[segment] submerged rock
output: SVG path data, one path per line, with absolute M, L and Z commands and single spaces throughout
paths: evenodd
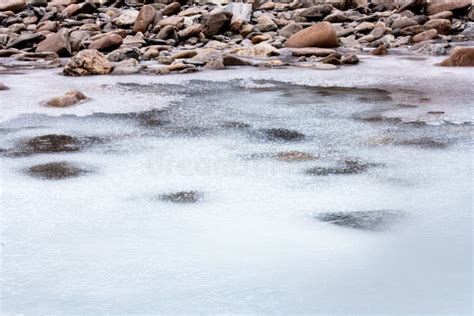
M 78 151 L 80 148 L 80 144 L 79 140 L 74 137 L 66 135 L 54 134 L 46 135 L 35 137 L 27 141 L 23 147 L 24 151 L 30 153 L 46 153 L 67 152 Z
M 36 178 L 51 180 L 59 180 L 69 178 L 77 177 L 84 174 L 88 173 L 89 171 L 85 169 L 80 168 L 68 162 L 53 162 L 51 163 L 42 164 L 36 165 L 31 167 L 26 170 L 26 174 Z
M 158 198 L 163 201 L 177 203 L 194 203 L 198 201 L 202 198 L 202 194 L 196 191 L 179 191 L 181 192 L 177 192 L 159 195 Z
M 416 139 L 399 141 L 394 144 L 400 145 L 411 146 L 413 146 L 422 148 L 433 149 L 443 149 L 449 146 L 446 142 L 445 142 L 430 138 L 426 137 L 423 138 L 420 138 Z
M 274 156 L 277 160 L 289 162 L 296 162 L 309 161 L 317 159 L 317 157 L 307 153 L 298 151 L 283 151 L 285 152 L 280 152 L 278 153 Z
M 59 134 L 49 134 L 35 137 L 22 141 L 14 148 L 6 150 L 4 154 L 10 157 L 19 157 L 37 154 L 60 153 L 69 152 L 75 152 L 81 150 L 83 147 L 92 145 L 101 141 L 95 137 L 85 137 L 77 138 L 72 136 Z
M 397 223 L 405 217 L 407 213 L 396 210 L 370 210 L 368 211 L 360 211 L 338 212 L 326 212 L 315 215 L 315 218 L 323 222 L 327 222 L 335 225 L 367 231 L 382 231 L 386 229 L 390 226 Z
M 272 128 L 268 129 L 264 129 L 261 131 L 266 139 L 273 141 L 299 141 L 305 138 L 305 135 L 297 131 L 283 128 Z
M 359 174 L 365 172 L 371 167 L 379 166 L 379 164 L 361 162 L 360 160 L 346 159 L 342 165 L 333 167 L 314 167 L 306 170 L 305 173 L 311 175 L 318 176 L 341 175 Z
M 66 107 L 74 105 L 88 98 L 81 92 L 76 90 L 72 90 L 61 96 L 52 98 L 46 102 L 46 105 L 52 107 Z

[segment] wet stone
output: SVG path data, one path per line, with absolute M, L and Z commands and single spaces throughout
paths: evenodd
M 193 203 L 197 202 L 202 198 L 202 194 L 196 191 L 179 191 L 181 192 L 177 192 L 159 195 L 158 198 L 163 201 L 167 202 L 180 203 Z
M 397 223 L 406 217 L 406 213 L 398 210 L 370 210 L 368 211 L 360 211 L 338 212 L 326 212 L 315 215 L 315 218 L 320 221 L 325 222 L 344 227 L 368 231 L 382 231 Z
M 271 128 L 269 129 L 264 129 L 261 131 L 263 135 L 267 140 L 274 141 L 299 141 L 304 139 L 305 135 L 300 132 L 283 128 Z
M 379 164 L 369 163 L 358 161 L 360 160 L 346 159 L 344 163 L 338 166 L 332 167 L 314 167 L 306 170 L 305 173 L 309 175 L 319 176 L 340 175 L 360 174 L 366 171 L 371 167 L 381 166 Z
M 55 162 L 43 164 L 36 165 L 31 167 L 26 170 L 26 174 L 36 178 L 50 180 L 58 180 L 77 177 L 85 174 L 89 172 L 88 170 L 80 168 L 68 162 Z

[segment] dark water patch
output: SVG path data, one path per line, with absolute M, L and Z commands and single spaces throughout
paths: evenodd
M 180 203 L 184 204 L 195 203 L 202 199 L 203 195 L 202 193 L 195 191 L 178 191 L 180 192 L 176 192 L 158 195 L 158 199 L 162 201 L 176 203 Z
M 359 211 L 337 212 L 327 212 L 316 214 L 315 218 L 321 222 L 325 222 L 344 227 L 368 231 L 382 231 L 399 222 L 406 217 L 406 213 L 398 210 L 369 210 L 367 211 Z
M 63 161 L 61 162 L 54 162 L 43 164 L 36 165 L 29 168 L 24 172 L 31 176 L 39 179 L 52 180 L 60 180 L 64 179 L 77 177 L 85 174 L 90 172 L 89 170 L 81 168 L 73 164 L 68 162 Z

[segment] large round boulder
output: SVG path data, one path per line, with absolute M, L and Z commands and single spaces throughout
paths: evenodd
M 329 47 L 338 47 L 338 38 L 336 33 L 330 22 L 321 22 L 316 24 L 302 30 L 290 36 L 286 43 L 286 47 L 292 47 L 296 48 L 303 47 L 320 47 L 324 48 Z
M 107 74 L 111 72 L 113 67 L 111 63 L 106 59 L 104 55 L 97 50 L 93 49 L 81 50 L 77 55 L 76 55 L 70 59 L 63 70 L 63 74 L 69 76 L 81 76 L 92 75 Z
M 474 47 L 456 47 L 450 56 L 441 62 L 440 66 L 474 66 Z

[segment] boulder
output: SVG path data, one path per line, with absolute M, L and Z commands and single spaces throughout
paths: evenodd
M 0 83 L 0 91 L 4 91 L 9 90 L 9 87 L 2 83 Z
M 424 24 L 424 27 L 428 29 L 436 29 L 439 34 L 448 35 L 451 29 L 451 22 L 447 19 L 431 19 Z
M 380 44 L 379 46 L 370 52 L 370 54 L 376 56 L 380 56 L 387 55 L 388 53 L 388 51 L 384 44 Z
M 140 50 L 138 48 L 134 47 L 123 47 L 125 48 L 120 48 L 113 51 L 108 54 L 107 57 L 108 60 L 114 62 L 119 62 L 123 60 L 132 59 L 130 58 L 138 60 L 141 58 L 142 54 Z
M 93 49 L 88 49 L 80 52 L 69 60 L 65 67 L 63 71 L 64 75 L 73 76 L 97 75 L 102 74 L 109 74 L 112 70 L 112 65 L 105 57 L 105 56 L 98 51 Z
M 330 22 L 321 22 L 314 25 L 304 29 L 290 36 L 286 44 L 287 47 L 292 47 L 296 48 L 301 47 L 316 47 L 329 48 L 338 46 L 338 38 L 334 29 Z
M 9 11 L 18 12 L 26 8 L 27 7 L 27 3 L 26 0 L 1 0 L 0 3 L 0 11 Z
M 302 30 L 303 28 L 301 25 L 292 21 L 283 27 L 279 30 L 279 35 L 284 37 L 286 38 L 288 38 L 292 35 Z
M 128 27 L 134 24 L 139 14 L 139 12 L 135 10 L 131 9 L 127 9 L 129 10 L 124 10 L 121 15 L 114 19 L 113 18 L 113 22 L 118 26 L 121 27 Z
M 436 38 L 438 34 L 437 30 L 433 29 L 431 29 L 426 31 L 425 31 L 415 35 L 414 37 L 413 35 L 412 41 L 415 43 L 417 43 L 429 40 Z
M 473 67 L 474 65 L 474 47 L 455 47 L 457 48 L 453 49 L 452 54 L 447 58 L 440 63 L 440 66 L 469 66 Z
M 148 28 L 150 24 L 152 24 L 155 18 L 156 11 L 154 7 L 150 5 L 144 5 L 139 12 L 139 13 L 134 23 L 133 28 L 133 32 L 136 33 L 140 32 L 144 33 Z
M 241 56 L 250 57 L 266 57 L 278 55 L 280 54 L 279 50 L 267 43 L 259 43 L 257 45 L 243 49 L 237 52 L 237 55 Z
M 181 9 L 181 7 L 180 3 L 176 2 L 172 2 L 164 8 L 163 8 L 161 12 L 163 16 L 170 16 L 179 13 Z
M 308 20 L 311 21 L 320 21 L 333 10 L 334 7 L 330 4 L 322 4 L 320 5 L 312 6 L 312 7 L 305 9 L 302 10 L 296 13 L 295 12 L 295 16 L 303 17 Z
M 62 57 L 69 56 L 73 53 L 72 52 L 69 35 L 69 30 L 64 28 L 59 31 L 59 32 L 48 35 L 43 41 L 39 43 L 36 49 L 36 52 L 53 52 L 57 54 Z
M 88 47 L 90 49 L 95 49 L 101 51 L 111 51 L 117 48 L 122 44 L 123 40 L 121 36 L 117 34 L 108 34 L 96 40 L 92 41 Z
M 55 97 L 47 101 L 46 102 L 45 104 L 50 107 L 68 107 L 74 105 L 87 98 L 82 92 L 76 90 L 72 90 L 63 95 L 64 96 Z
M 205 20 L 204 26 L 205 28 L 204 33 L 207 37 L 211 37 L 218 34 L 222 32 L 228 28 L 230 23 L 230 19 L 229 15 L 224 12 L 219 12 L 211 14 L 210 14 L 206 21 Z
M 472 5 L 472 0 L 435 0 L 437 1 L 432 1 L 426 5 L 426 14 L 428 15 L 432 15 L 445 11 L 449 11 L 468 8 L 468 7 Z
M 196 37 L 200 34 L 204 27 L 200 24 L 198 23 L 196 23 L 189 26 L 184 29 L 179 31 L 178 34 L 179 38 L 184 39 L 186 39 L 192 37 Z
M 255 29 L 261 32 L 268 32 L 277 30 L 277 26 L 270 15 L 266 14 L 265 14 L 257 18 L 257 24 L 255 25 Z

